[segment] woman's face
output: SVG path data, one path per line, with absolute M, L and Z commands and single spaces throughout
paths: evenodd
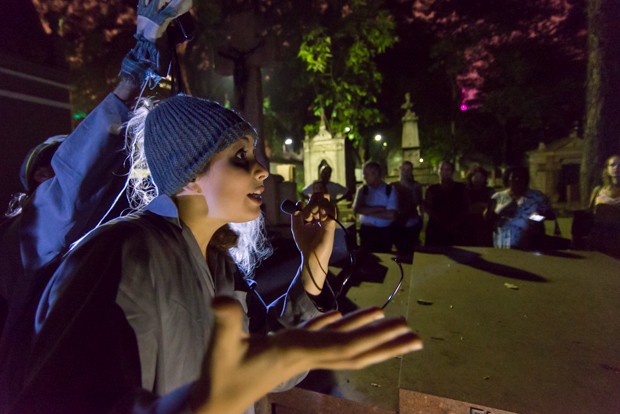
M 614 156 L 609 159 L 607 165 L 607 173 L 610 177 L 615 178 L 619 178 L 620 176 L 620 157 Z
M 207 204 L 209 217 L 222 220 L 228 223 L 233 222 L 237 223 L 250 221 L 255 219 L 259 216 L 263 193 L 265 188 L 263 183 L 270 173 L 256 160 L 254 152 L 254 140 L 250 137 L 243 137 L 213 156 L 206 171 L 198 176 L 196 181 Z

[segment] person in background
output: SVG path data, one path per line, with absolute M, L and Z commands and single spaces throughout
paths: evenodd
M 246 311 L 249 298 L 258 295 L 250 278 L 257 263 L 269 254 L 261 211 L 262 197 L 268 172 L 257 160 L 254 152 L 258 138 L 253 128 L 235 112 L 209 100 L 179 94 L 156 104 L 145 102 L 128 124 L 135 138 L 131 148 L 134 169 L 150 171 L 148 178 L 133 175 L 135 194 L 146 196 L 144 209 L 96 228 L 65 258 L 47 286 L 38 307 L 36 323 L 37 336 L 32 353 L 29 388 L 21 396 L 16 412 L 142 412 L 156 409 L 160 412 L 242 412 L 251 400 L 279 384 L 281 390 L 298 382 L 307 368 L 355 368 L 416 348 L 420 343 L 403 322 L 381 324 L 379 337 L 362 328 L 380 314 L 341 326 L 346 330 L 361 328 L 359 347 L 348 348 L 352 336 L 338 338 L 338 329 L 318 318 L 326 329 L 316 336 L 295 330 L 263 338 L 264 346 L 251 347 L 260 337 L 246 337 L 235 328 L 231 337 L 218 337 L 219 319 L 211 307 L 213 298 L 224 296 L 236 299 Z M 321 315 L 314 302 L 322 290 L 333 245 L 335 225 L 330 204 L 324 197 L 312 196 L 307 206 L 300 204 L 290 223 L 300 255 L 300 267 L 286 293 L 264 308 L 265 333 L 293 327 Z M 251 315 L 244 316 L 240 325 L 246 333 Z M 343 341 L 338 348 L 328 335 Z M 318 357 L 325 347 L 327 360 Z M 311 342 L 301 345 L 303 335 Z M 375 354 L 366 359 L 364 353 Z
M 507 169 L 504 178 L 505 190 L 497 192 L 491 197 L 491 207 L 488 211 L 488 217 L 494 223 L 493 242 L 494 247 L 522 249 L 528 250 L 542 248 L 545 234 L 544 220 L 555 219 L 555 215 L 548 197 L 539 191 L 529 188 L 529 173 L 527 168 L 518 166 Z
M 488 179 L 488 172 L 482 166 L 474 165 L 468 171 L 466 175 L 465 182 L 469 204 L 469 209 L 463 223 L 462 244 L 472 246 L 492 246 L 492 228 L 491 224 L 485 217 L 486 211 L 489 207 L 494 190 L 487 185 Z
M 602 185 L 595 188 L 592 193 L 590 199 L 590 210 L 593 215 L 592 229 L 588 237 L 588 243 L 589 247 L 620 258 L 620 155 L 614 154 L 607 159 L 602 170 Z
M 394 223 L 394 241 L 399 257 L 403 261 L 408 262 L 412 261 L 414 249 L 419 243 L 419 236 L 422 228 L 423 206 L 422 188 L 421 184 L 415 181 L 413 173 L 413 164 L 409 161 L 404 161 L 400 167 L 400 180 L 392 184 L 398 195 L 398 212 L 397 217 Z
M 611 155 L 605 162 L 605 164 L 602 170 L 602 185 L 595 188 L 592 193 L 590 199 L 590 204 L 593 208 L 596 215 L 596 207 L 607 206 L 613 206 L 616 208 L 620 208 L 620 155 Z
M 350 191 L 345 187 L 337 183 L 331 181 L 332 169 L 329 165 L 325 164 L 320 168 L 319 176 L 319 180 L 323 185 L 332 202 L 336 204 L 340 201 L 349 197 Z M 302 195 L 308 200 L 312 194 L 315 183 L 314 182 L 302 189 Z
M 426 191 L 424 205 L 425 211 L 428 215 L 425 244 L 428 246 L 448 246 L 458 244 L 461 240 L 463 223 L 469 207 L 465 184 L 453 181 L 454 165 L 449 161 L 444 160 L 439 164 L 438 173 L 440 183 L 431 185 Z
M 161 59 L 157 42 L 173 19 L 190 9 L 191 1 L 181 0 L 160 9 L 155 1 L 149 9 L 142 0 L 138 8 L 139 20 L 136 30 L 136 44 L 123 59 L 117 86 L 77 127 L 70 135 L 49 138 L 29 152 L 22 165 L 20 176 L 25 192 L 15 197 L 0 228 L 0 324 L 2 331 L 0 338 L 0 411 L 5 410 L 17 396 L 25 380 L 25 363 L 34 331 L 34 314 L 40 295 L 62 256 L 69 248 L 102 220 L 124 188 L 127 180 L 125 141 L 123 125 L 129 118 L 129 108 L 143 85 L 150 80 L 157 82 L 168 70 L 168 63 Z
M 383 179 L 381 166 L 377 162 L 371 161 L 364 165 L 363 172 L 365 183 L 357 189 L 353 205 L 353 213 L 359 215 L 360 229 L 359 228 L 360 246 L 364 252 L 391 252 L 393 241 L 392 225 L 396 217 L 398 209 L 398 196 L 390 184 L 386 183 Z

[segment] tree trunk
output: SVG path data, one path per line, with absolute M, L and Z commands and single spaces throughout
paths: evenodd
M 600 181 L 601 172 L 605 159 L 615 153 L 620 153 L 620 46 L 620 2 L 616 0 L 588 0 L 588 62 L 586 88 L 586 115 L 584 137 L 585 146 L 581 168 L 581 193 L 582 203 L 586 205 L 592 190 Z

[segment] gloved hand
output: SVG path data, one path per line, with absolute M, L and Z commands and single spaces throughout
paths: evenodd
M 167 47 L 160 47 L 156 45 L 158 39 L 162 37 L 171 22 L 176 18 L 189 10 L 192 6 L 192 0 L 139 0 L 138 9 L 137 29 L 135 36 L 137 43 L 126 56 L 121 65 L 121 75 L 129 79 L 138 86 L 147 81 L 152 81 L 152 88 L 164 77 L 168 75 L 170 59 Z
M 136 36 L 138 38 L 143 37 L 147 40 L 154 43 L 159 38 L 163 35 L 171 21 L 188 11 L 192 6 L 192 0 L 139 0 L 138 7 L 138 12 Z

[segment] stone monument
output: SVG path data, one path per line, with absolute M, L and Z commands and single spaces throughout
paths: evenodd
M 306 137 L 303 144 L 304 154 L 304 187 L 319 179 L 319 168 L 324 164 L 328 164 L 332 169 L 331 181 L 347 186 L 346 147 L 345 138 L 342 134 L 338 134 L 335 138 L 326 128 L 325 116 L 321 112 L 321 120 L 318 134 L 311 138 Z
M 420 147 L 418 127 L 418 118 L 414 111 L 412 112 L 413 105 L 411 101 L 411 97 L 409 91 L 405 95 L 405 101 L 401 107 L 406 111 L 402 119 L 402 152 L 403 156 L 402 157 L 403 161 L 409 161 L 413 163 L 414 167 L 420 167 L 420 160 L 421 156 Z

